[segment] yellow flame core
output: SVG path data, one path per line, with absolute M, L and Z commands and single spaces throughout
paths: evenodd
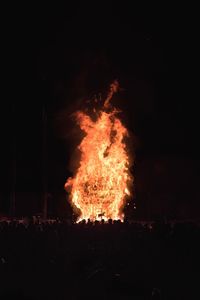
M 104 219 L 106 221 L 110 218 L 114 220 L 123 220 L 123 215 L 120 209 L 124 206 L 127 195 L 130 196 L 130 192 L 128 188 L 128 184 L 131 179 L 129 171 L 129 159 L 124 140 L 124 136 L 128 136 L 128 132 L 121 122 L 116 116 L 116 110 L 109 112 L 103 111 L 99 112 L 97 120 L 93 121 L 88 115 L 82 112 L 77 112 L 77 120 L 81 130 L 85 132 L 85 135 L 80 144 L 79 149 L 81 153 L 80 165 L 74 178 L 69 178 L 65 185 L 65 189 L 70 192 L 72 205 L 80 209 L 81 214 L 78 220 L 89 219 L 92 221 Z

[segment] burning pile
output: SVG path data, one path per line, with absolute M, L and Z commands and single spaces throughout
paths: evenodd
M 96 112 L 97 118 L 94 122 L 88 115 L 83 112 L 76 112 L 76 118 L 81 130 L 85 132 L 85 135 L 78 147 L 81 153 L 80 161 L 80 165 L 74 178 L 69 177 L 64 187 L 70 194 L 71 200 L 73 207 L 80 210 L 80 216 L 78 220 L 89 219 L 92 221 L 104 219 L 106 222 L 108 219 L 119 220 L 123 220 L 122 208 L 124 207 L 126 199 L 130 194 L 128 187 L 132 179 L 129 170 L 130 162 L 125 143 L 124 138 L 128 136 L 128 132 L 117 116 L 118 111 L 110 106 L 110 101 L 114 93 L 118 91 L 119 85 L 116 80 L 111 86 L 107 98 L 104 103 L 102 110 Z

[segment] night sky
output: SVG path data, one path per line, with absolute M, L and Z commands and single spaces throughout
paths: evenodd
M 70 216 L 72 211 L 66 200 L 66 195 L 63 186 L 72 169 L 70 159 L 74 147 L 81 141 L 71 115 L 76 110 L 85 107 L 86 100 L 100 93 L 105 94 L 112 80 L 118 79 L 123 90 L 112 100 L 123 112 L 121 116 L 131 133 L 131 144 L 135 151 L 135 164 L 133 171 L 135 178 L 135 198 L 125 210 L 128 217 L 141 219 L 162 217 L 177 218 L 195 218 L 199 216 L 200 203 L 199 180 L 199 132 L 198 128 L 199 118 L 198 102 L 199 98 L 196 92 L 196 58 L 197 54 L 195 24 L 188 12 L 175 11 L 171 8 L 147 7 L 142 10 L 123 5 L 81 4 L 75 3 L 74 7 L 39 7 L 28 8 L 25 14 L 18 6 L 17 12 L 8 13 L 4 25 L 2 61 L 5 93 L 1 92 L 1 146 L 2 150 L 0 208 L 1 214 L 9 214 L 10 196 L 13 186 L 13 165 L 16 161 L 16 214 L 20 216 L 42 212 L 43 171 L 44 167 L 48 178 L 49 215 Z M 46 169 L 44 166 L 43 134 L 44 130 L 43 113 L 44 108 L 47 116 Z M 132 209 L 135 200 L 138 210 Z

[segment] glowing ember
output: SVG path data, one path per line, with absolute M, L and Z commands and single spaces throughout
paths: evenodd
M 107 220 L 110 218 L 114 220 L 118 219 L 123 220 L 122 208 L 124 207 L 126 198 L 130 195 L 128 186 L 132 180 L 129 170 L 130 163 L 124 139 L 128 134 L 127 130 L 116 116 L 118 110 L 111 108 L 110 101 L 114 93 L 116 93 L 119 87 L 118 81 L 114 81 L 111 85 L 107 98 L 104 103 L 103 109 L 98 112 L 96 121 L 94 121 L 86 114 L 82 112 L 77 112 L 76 117 L 81 130 L 85 132 L 85 136 L 78 147 L 81 152 L 80 165 L 74 178 L 69 178 L 65 184 L 65 188 L 71 195 L 72 205 L 80 210 L 81 214 L 78 220 L 89 219 L 93 221 L 102 219 Z

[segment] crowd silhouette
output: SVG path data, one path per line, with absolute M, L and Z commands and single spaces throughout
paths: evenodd
M 140 299 L 194 299 L 191 294 L 198 292 L 199 259 L 200 248 L 199 244 L 200 228 L 198 222 L 128 222 L 112 221 L 90 222 L 83 221 L 77 224 L 66 221 L 54 220 L 50 221 L 32 220 L 20 221 L 0 221 L 0 254 L 1 296 L 14 298 L 17 296 L 21 299 Z

